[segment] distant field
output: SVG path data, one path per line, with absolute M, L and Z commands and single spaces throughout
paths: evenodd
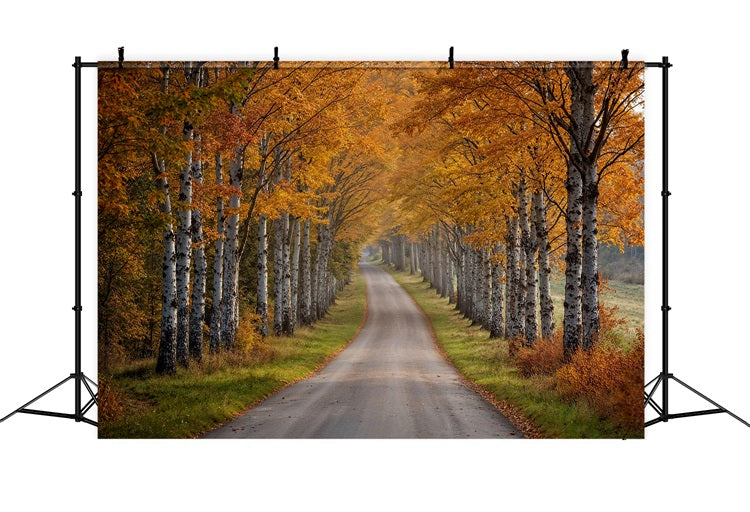
M 644 286 L 639 284 L 630 284 L 620 281 L 609 281 L 601 293 L 601 302 L 608 306 L 617 306 L 619 314 L 627 321 L 628 334 L 634 334 L 636 329 L 643 329 L 644 321 Z M 564 296 L 564 276 L 556 276 L 551 283 L 551 291 L 555 309 L 555 322 L 557 326 L 562 325 Z
M 611 280 L 601 292 L 601 302 L 608 306 L 617 306 L 619 315 L 627 321 L 627 328 L 626 336 L 633 336 L 636 329 L 644 329 L 644 284 L 632 284 L 621 281 Z M 555 323 L 556 327 L 562 327 L 564 301 L 564 275 L 552 275 L 551 292 L 553 298 Z M 383 262 L 377 254 L 366 259 L 371 262 L 378 264 Z

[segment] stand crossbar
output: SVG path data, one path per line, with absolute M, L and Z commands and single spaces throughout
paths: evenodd
M 668 189 L 668 70 L 672 65 L 665 55 L 660 62 L 646 62 L 645 67 L 660 67 L 662 72 L 662 232 L 662 371 L 644 386 L 644 408 L 650 407 L 659 416 L 644 423 L 645 427 L 673 419 L 725 413 L 749 427 L 750 423 L 746 421 L 679 379 L 669 372 L 668 357 L 669 342 L 668 331 L 668 314 L 671 309 L 668 299 L 668 200 L 671 194 Z M 669 413 L 669 381 L 675 381 L 716 408 L 676 413 Z M 656 402 L 655 394 L 660 385 L 662 393 L 661 405 Z
M 75 71 L 75 190 L 72 194 L 75 198 L 75 304 L 72 309 L 75 313 L 75 372 L 1 419 L 0 423 L 18 413 L 70 419 L 96 426 L 97 422 L 84 416 L 92 407 L 98 403 L 98 390 L 94 391 L 91 387 L 97 388 L 96 383 L 82 372 L 81 366 L 81 329 L 82 323 L 81 314 L 82 310 L 81 301 L 81 198 L 82 194 L 81 187 L 81 71 L 82 67 L 97 67 L 97 62 L 82 62 L 80 57 L 76 55 L 74 65 Z M 71 380 L 75 381 L 74 413 L 65 413 L 27 408 L 32 404 Z M 86 389 L 90 397 L 87 403 L 82 407 L 82 388 Z

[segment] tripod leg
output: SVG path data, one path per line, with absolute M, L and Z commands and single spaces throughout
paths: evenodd
M 675 378 L 672 374 L 671 378 L 680 384 L 684 387 L 705 400 L 745 425 L 750 427 L 750 423 L 749 423 L 740 417 L 725 408 L 705 395 L 690 386 L 676 377 Z
M 84 385 L 89 393 L 93 401 L 98 405 L 97 396 L 92 390 L 88 383 L 85 379 L 80 380 Z
M 98 423 L 85 417 L 83 417 L 82 416 L 81 421 L 96 427 L 98 427 Z
M 1 419 L 0 418 L 0 423 L 6 420 L 17 413 L 21 412 L 24 409 L 38 400 L 45 396 L 73 378 L 73 375 L 70 375 L 58 383 L 25 404 L 21 406 L 12 412 Z
M 82 374 L 82 377 L 89 382 L 89 383 L 98 388 L 98 384 L 84 374 Z
M 657 381 L 656 382 L 651 390 L 648 394 L 645 399 L 645 403 L 649 403 L 660 384 L 662 379 L 662 375 L 660 373 L 660 375 L 650 381 L 645 387 L 647 388 L 649 384 L 650 384 L 655 381 Z

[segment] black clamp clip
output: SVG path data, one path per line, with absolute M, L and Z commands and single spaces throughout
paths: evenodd
M 448 60 L 449 66 L 450 69 L 454 69 L 454 47 L 451 46 L 449 49 L 449 56 Z
M 274 47 L 273 67 L 273 69 L 278 69 L 279 61 L 278 51 L 278 47 Z
M 124 56 L 124 47 L 122 46 L 118 48 L 118 60 L 119 68 L 121 69 L 123 68 Z

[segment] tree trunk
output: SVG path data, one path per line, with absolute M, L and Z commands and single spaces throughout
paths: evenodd
M 236 341 L 237 327 L 239 319 L 238 294 L 237 288 L 239 267 L 238 262 L 238 245 L 239 211 L 241 195 L 243 172 L 243 156 L 244 148 L 237 147 L 230 162 L 230 187 L 233 189 L 229 200 L 229 208 L 232 214 L 227 217 L 225 228 L 226 239 L 224 249 L 224 270 L 222 291 L 221 341 L 225 348 L 230 349 L 234 347 Z
M 453 282 L 454 270 L 455 264 L 454 266 L 453 258 L 446 249 L 446 268 L 447 290 L 447 295 L 449 299 L 449 304 L 454 303 L 456 299 L 455 298 L 455 291 Z
M 221 308 L 222 298 L 223 261 L 224 251 L 224 227 L 225 221 L 224 217 L 223 198 L 220 196 L 217 200 L 217 231 L 218 237 L 215 244 L 215 249 L 213 277 L 212 316 L 211 318 L 209 348 L 212 353 L 218 352 L 220 345 Z M 216 164 L 216 181 L 218 185 L 223 185 L 222 164 L 222 156 L 217 151 L 215 160 Z
M 289 326 L 289 336 L 293 335 L 296 327 L 298 316 L 299 275 L 299 263 L 301 236 L 300 231 L 300 222 L 299 218 L 294 218 L 291 229 L 292 233 L 291 240 L 291 260 L 290 269 L 291 275 L 290 302 L 291 306 Z
M 524 305 L 524 332 L 527 345 L 531 346 L 537 340 L 538 332 L 536 305 L 537 282 L 536 273 L 536 231 L 531 229 L 528 212 L 528 198 L 525 179 L 522 178 L 519 183 L 518 194 L 519 222 L 521 231 L 523 251 L 525 259 L 524 263 L 525 277 L 524 282 L 525 286 Z
M 194 270 L 191 305 L 189 351 L 192 358 L 200 362 L 202 358 L 203 346 L 203 326 L 205 314 L 205 297 L 207 265 L 203 238 L 202 215 L 200 209 L 196 208 L 192 212 L 192 242 L 193 248 Z M 202 194 L 201 187 L 203 183 L 203 166 L 200 149 L 197 149 L 192 168 L 192 178 L 198 194 Z M 200 135 L 196 135 L 195 140 L 200 144 Z
M 180 173 L 180 184 L 179 197 L 180 207 L 178 215 L 178 228 L 176 236 L 176 257 L 177 301 L 178 305 L 177 314 L 177 363 L 183 366 L 188 366 L 189 319 L 190 321 L 189 301 L 191 259 L 192 181 L 192 152 L 188 151 L 186 155 L 186 162 Z M 193 127 L 189 122 L 185 122 L 183 130 L 183 140 L 188 141 L 193 138 Z
M 598 228 L 597 224 L 599 189 L 598 184 L 598 171 L 596 155 L 591 154 L 591 147 L 585 147 L 585 157 L 580 159 L 580 169 L 582 185 L 582 256 L 581 277 L 582 299 L 582 345 L 585 350 L 590 349 L 598 338 L 600 329 L 599 310 L 598 239 L 597 241 Z M 575 68 L 574 76 L 578 83 L 576 87 L 580 89 L 581 114 L 582 118 L 581 125 L 580 141 L 585 144 L 587 135 L 593 127 L 595 122 L 594 104 L 595 86 L 593 82 L 593 63 L 589 62 Z
M 310 241 L 310 219 L 305 219 L 302 238 L 301 261 L 301 298 L 299 308 L 300 312 L 299 316 L 301 325 L 309 325 L 311 321 L 312 295 L 311 280 L 311 264 Z
M 519 255 L 518 238 L 518 217 L 507 218 L 506 253 L 506 295 L 505 336 L 510 339 L 515 338 L 519 333 L 517 328 L 518 324 L 518 303 L 517 299 L 518 289 L 518 275 L 519 271 L 518 264 Z
M 284 223 L 284 218 L 280 218 L 273 220 L 274 240 L 273 254 L 274 274 L 274 307 L 273 328 L 275 336 L 281 336 L 283 329 L 282 316 L 284 299 L 283 292 L 284 271 L 283 258 L 283 248 L 286 231 Z
M 447 247 L 445 238 L 442 233 L 440 236 L 439 250 L 440 266 L 441 270 L 439 278 L 440 285 L 439 289 L 440 297 L 444 298 L 448 297 L 448 275 L 449 271 L 448 264 Z
M 404 273 L 406 270 L 406 244 L 407 240 L 405 235 L 399 235 L 399 247 L 400 269 Z
M 489 256 L 489 252 L 487 249 L 483 248 L 481 252 L 481 258 L 482 272 L 481 276 L 482 280 L 483 300 L 484 305 L 482 321 L 482 327 L 488 330 L 491 328 L 491 322 L 493 313 L 492 294 L 492 271 Z
M 259 214 L 258 227 L 257 263 L 256 312 L 259 318 L 259 324 L 257 328 L 258 334 L 264 338 L 268 336 L 268 217 L 266 213 Z M 258 174 L 258 186 L 267 192 L 267 165 L 269 136 L 265 134 L 260 138 L 258 148 L 260 163 Z
M 415 244 L 410 242 L 409 244 L 410 252 L 409 256 L 410 260 L 410 275 L 414 275 L 416 272 L 416 255 Z
M 486 305 L 484 301 L 485 293 L 483 280 L 484 276 L 484 271 L 482 267 L 482 259 L 481 250 L 476 248 L 472 248 L 474 273 L 473 271 L 473 294 L 475 298 L 474 303 L 475 305 L 473 319 L 473 323 L 476 324 L 483 325 Z
M 316 309 L 314 313 L 316 320 L 322 318 L 328 307 L 328 298 L 329 278 L 327 270 L 331 236 L 329 226 L 321 224 L 318 228 L 318 240 L 315 265 L 316 269 L 316 282 L 315 286 L 316 302 Z
M 564 358 L 569 361 L 572 354 L 580 347 L 582 331 L 582 291 L 581 287 L 582 259 L 581 249 L 582 233 L 582 195 L 583 187 L 581 170 L 583 163 L 583 156 L 580 150 L 585 149 L 589 131 L 584 128 L 586 102 L 584 85 L 578 78 L 580 67 L 573 63 L 567 68 L 571 89 L 571 115 L 572 119 L 570 149 L 570 159 L 566 180 L 567 201 L 566 218 L 566 279 L 564 309 Z
M 456 244 L 457 248 L 458 261 L 456 265 L 457 289 L 456 309 L 465 316 L 466 312 L 465 276 L 465 251 L 463 243 L 459 238 Z
M 267 337 L 268 333 L 268 262 L 267 264 L 268 252 L 267 214 L 260 214 L 258 222 L 258 245 L 257 288 L 256 313 L 259 317 L 258 333 L 263 337 Z
M 541 337 L 547 340 L 551 338 L 554 330 L 554 308 L 550 291 L 550 279 L 551 271 L 549 259 L 550 246 L 546 218 L 546 208 L 542 191 L 538 191 L 533 194 L 532 203 L 538 250 L 539 284 L 539 294 L 541 329 Z
M 492 288 L 492 294 L 491 298 L 492 306 L 492 316 L 490 324 L 490 338 L 500 338 L 503 334 L 503 322 L 502 311 L 503 307 L 502 288 L 502 265 L 498 262 L 494 260 L 491 264 Z M 499 244 L 495 246 L 495 254 L 499 257 L 500 249 Z
M 440 254 L 440 234 L 436 225 L 433 232 L 433 236 L 432 253 L 431 258 L 433 262 L 433 269 L 431 279 L 437 294 L 441 293 L 440 285 L 442 277 L 442 268 Z
M 290 251 L 291 247 L 291 230 L 290 215 L 285 211 L 282 215 L 282 224 L 284 232 L 284 236 L 282 244 L 282 261 L 283 269 L 282 292 L 282 332 L 287 335 L 290 333 L 291 317 L 291 255 Z
M 172 374 L 176 372 L 176 335 L 177 313 L 176 278 L 176 258 L 175 235 L 173 227 L 171 202 L 168 181 L 166 177 L 166 166 L 164 158 L 160 159 L 153 152 L 152 161 L 157 181 L 157 188 L 163 195 L 163 201 L 160 208 L 165 218 L 162 230 L 162 243 L 164 250 L 162 265 L 162 309 L 160 342 L 156 370 L 160 374 Z M 167 94 L 170 70 L 165 66 L 162 70 L 161 90 L 162 94 Z M 166 125 L 159 128 L 162 136 L 166 135 Z

